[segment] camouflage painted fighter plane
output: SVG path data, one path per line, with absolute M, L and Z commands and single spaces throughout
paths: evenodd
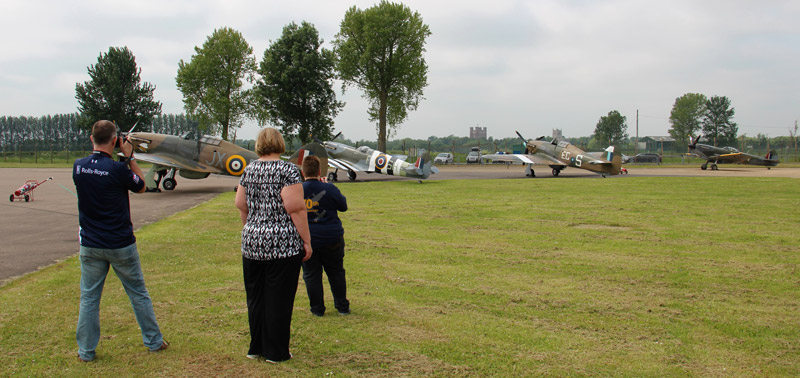
M 156 133 L 138 132 L 128 132 L 128 139 L 134 146 L 134 157 L 139 160 L 148 162 L 153 164 L 152 168 L 145 174 L 145 181 L 148 191 L 160 191 L 159 186 L 163 179 L 163 186 L 165 190 L 172 190 L 176 187 L 175 172 L 186 179 L 202 179 L 207 177 L 212 173 L 216 174 L 237 176 L 241 175 L 249 162 L 259 158 L 255 153 L 217 137 L 205 136 L 197 140 L 187 139 L 177 136 Z
M 311 143 L 304 146 L 290 157 L 290 161 L 300 166 L 304 157 L 310 155 L 317 155 L 321 160 L 323 167 L 326 163 L 321 159 L 326 159 L 328 167 L 333 168 L 333 172 L 327 172 L 327 179 L 332 182 L 338 180 L 338 170 L 347 172 L 349 179 L 353 182 L 357 176 L 357 172 L 374 173 L 415 178 L 419 180 L 426 179 L 433 173 L 437 173 L 438 169 L 432 164 L 432 158 L 426 150 L 413 164 L 405 161 L 407 157 L 403 155 L 392 155 L 363 146 L 357 148 L 341 143 L 329 141 L 323 142 L 319 141 L 315 143 Z
M 698 144 L 699 137 L 693 139 L 691 135 L 689 137 L 690 140 L 689 149 L 691 153 L 707 161 L 700 166 L 701 170 L 706 170 L 710 162 L 710 170 L 718 170 L 717 164 L 726 163 L 731 163 L 752 165 L 765 166 L 769 169 L 780 162 L 775 156 L 774 151 L 769 151 L 764 158 L 762 157 L 741 152 L 732 147 L 717 147 L 705 144 Z
M 572 167 L 584 169 L 597 173 L 604 177 L 608 175 L 617 175 L 621 173 L 621 155 L 614 153 L 616 147 L 610 146 L 602 152 L 586 152 L 564 140 L 553 139 L 549 142 L 540 137 L 535 140 L 527 140 L 517 131 L 518 136 L 525 142 L 526 150 L 524 154 L 493 154 L 483 155 L 481 159 L 504 162 L 514 162 L 526 164 L 526 176 L 535 178 L 534 165 L 546 165 L 552 168 L 552 176 L 558 176 L 560 172 L 567 167 Z

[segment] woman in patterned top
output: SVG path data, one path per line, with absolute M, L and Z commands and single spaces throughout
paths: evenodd
M 256 143 L 256 153 L 260 156 L 246 167 L 240 179 L 235 200 L 243 224 L 242 237 L 243 274 L 246 293 L 251 340 L 247 357 L 253 359 L 263 358 L 272 363 L 289 360 L 292 356 L 289 350 L 290 329 L 293 306 L 302 262 L 310 258 L 312 251 L 303 190 L 298 169 L 294 164 L 280 160 L 280 155 L 285 152 L 285 143 L 280 133 L 275 128 L 264 128 L 259 133 Z

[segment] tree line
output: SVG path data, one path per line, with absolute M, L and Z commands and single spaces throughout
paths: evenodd
M 209 134 L 220 134 L 226 141 L 248 119 L 256 120 L 262 126 L 270 124 L 280 128 L 285 138 L 309 142 L 313 136 L 328 140 L 333 134 L 333 120 L 345 104 L 337 100 L 332 86 L 334 78 L 342 81 L 344 90 L 349 87 L 360 88 L 370 105 L 367 116 L 378 124 L 378 146 L 384 151 L 387 139 L 418 105 L 427 84 L 428 67 L 423 55 L 427 38 L 431 33 L 420 14 L 401 4 L 383 0 L 378 5 L 363 10 L 353 6 L 345 13 L 340 30 L 334 37 L 332 50 L 325 49 L 315 27 L 305 21 L 298 25 L 293 22 L 285 26 L 279 39 L 270 43 L 258 65 L 253 54 L 253 49 L 240 32 L 228 27 L 216 28 L 189 60 L 177 62 L 176 84 L 182 94 L 186 115 L 198 122 L 200 129 Z M 161 112 L 161 103 L 153 99 L 154 86 L 141 80 L 141 69 L 137 67 L 133 53 L 126 47 L 111 47 L 107 53 L 101 53 L 96 64 L 88 67 L 90 80 L 76 85 L 80 126 L 87 128 L 96 119 L 116 120 L 121 124 L 131 124 L 137 121 L 147 124 Z
M 0 149 L 6 153 L 18 151 L 29 151 L 50 149 L 61 151 L 77 151 L 88 150 L 92 148 L 89 136 L 91 131 L 81 125 L 81 115 L 77 113 L 40 116 L 38 117 L 15 116 L 0 116 Z M 182 114 L 168 114 L 154 116 L 149 125 L 137 125 L 135 131 L 145 131 L 176 135 L 195 135 L 199 133 L 199 123 Z M 121 125 L 123 131 L 127 131 L 136 122 L 126 125 Z

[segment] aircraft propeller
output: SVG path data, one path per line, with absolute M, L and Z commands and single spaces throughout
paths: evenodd
M 695 139 L 691 134 L 689 135 L 690 141 L 689 147 L 694 148 L 695 148 L 697 143 L 699 140 L 701 136 L 699 134 Z

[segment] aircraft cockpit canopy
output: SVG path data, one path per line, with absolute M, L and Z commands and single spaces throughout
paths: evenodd
M 359 151 L 363 153 L 368 153 L 370 152 L 370 148 L 367 146 L 360 146 L 356 149 Z
M 727 147 L 724 149 L 727 149 L 729 153 L 737 153 L 739 152 L 736 148 L 732 147 Z
M 217 146 L 221 144 L 222 139 L 218 137 L 210 136 L 203 136 L 200 140 L 201 143 Z

